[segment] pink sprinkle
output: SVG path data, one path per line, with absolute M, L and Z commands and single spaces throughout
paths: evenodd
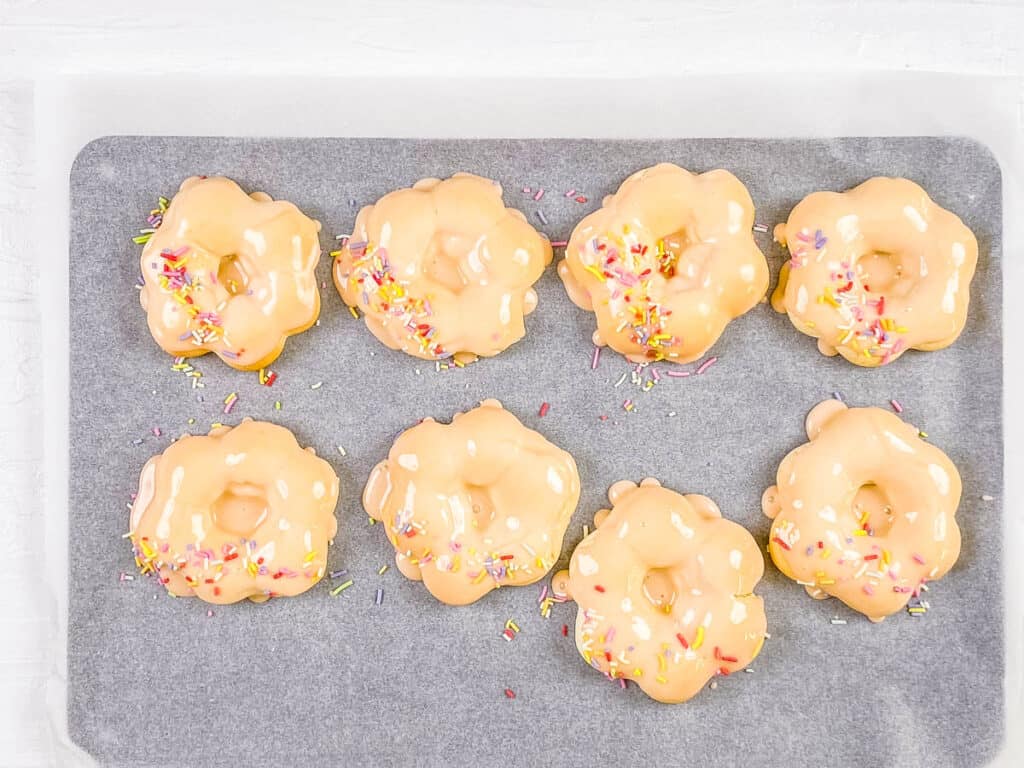
M 896 413 L 903 413 L 903 408 L 899 401 L 892 399 L 890 402 L 892 407 Z
M 916 554 L 911 555 L 915 562 L 916 562 L 923 565 L 925 562 L 924 558 L 919 554 L 914 553 Z
M 208 618 L 213 617 L 214 614 L 212 610 L 208 610 L 207 612 L 207 616 Z
M 161 429 L 159 427 L 155 426 L 152 428 L 152 432 L 154 436 L 159 437 L 162 435 Z
M 627 687 L 626 682 L 625 678 L 624 678 L 619 677 L 618 680 L 620 686 L 624 691 Z
M 873 587 L 869 584 L 864 584 L 863 589 L 864 593 L 868 595 L 873 595 L 874 591 Z
M 698 375 L 702 374 L 717 361 L 718 357 L 711 357 L 706 360 L 699 366 L 695 372 Z
M 525 186 L 521 189 L 524 194 L 530 194 L 532 191 L 531 187 Z
M 538 188 L 537 192 L 536 193 L 533 197 L 534 201 L 540 201 L 544 194 L 544 190 L 542 188 Z
M 652 377 L 655 382 L 661 381 L 660 380 L 660 375 L 657 369 L 652 369 Z
M 670 377 L 674 377 L 681 378 L 688 377 L 692 374 L 687 371 L 667 371 L 667 375 Z
M 577 190 L 574 188 L 572 188 L 563 195 L 567 198 L 571 198 L 576 194 Z
M 592 363 L 591 367 L 594 371 L 597 367 L 600 359 L 601 349 L 600 347 L 595 346 L 592 358 Z
M 625 401 L 624 399 L 623 406 L 622 404 L 623 409 L 628 411 L 631 405 L 632 405 L 632 401 L 630 399 L 626 399 Z
M 542 603 L 547 595 L 548 589 L 546 584 L 542 586 L 542 589 L 538 598 L 538 603 Z
M 223 411 L 224 414 L 230 414 L 235 404 L 238 400 L 237 396 L 230 399 L 225 405 Z
M 553 247 L 565 247 L 568 243 L 568 241 L 567 241 L 561 240 L 563 241 L 553 241 L 549 244 Z

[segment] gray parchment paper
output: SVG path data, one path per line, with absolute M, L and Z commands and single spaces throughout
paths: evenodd
M 71 337 L 69 726 L 72 737 L 103 764 L 131 766 L 583 765 L 958 766 L 983 764 L 997 749 L 1004 729 L 1001 534 L 1001 197 L 999 168 L 984 147 L 955 138 L 611 141 L 561 140 L 476 141 L 331 139 L 281 140 L 121 137 L 98 140 L 81 151 L 71 177 Z M 399 431 L 429 414 L 442 420 L 491 396 L 577 457 L 584 492 L 563 552 L 563 565 L 614 480 L 654 476 L 673 489 L 707 494 L 764 544 L 769 525 L 758 504 L 782 457 L 804 439 L 802 421 L 809 408 L 835 390 L 853 404 L 903 403 L 904 415 L 950 455 L 963 476 L 963 554 L 953 571 L 926 594 L 932 608 L 922 619 L 901 613 L 876 626 L 834 601 L 814 602 L 769 563 L 758 591 L 765 599 L 771 637 L 749 673 L 731 675 L 683 706 L 658 705 L 632 686 L 625 692 L 589 668 L 560 629 L 575 618 L 574 605 L 556 605 L 548 621 L 538 614 L 538 587 L 499 590 L 469 608 L 447 608 L 391 567 L 392 550 L 379 527 L 369 525 L 358 501 L 365 478 Z M 384 348 L 346 311 L 329 280 L 333 236 L 348 231 L 359 206 L 422 177 L 468 170 L 500 180 L 507 200 L 554 240 L 566 239 L 573 225 L 631 172 L 662 160 L 696 170 L 727 167 L 749 187 L 761 224 L 775 225 L 803 195 L 819 189 L 845 189 L 872 175 L 909 176 L 964 219 L 981 243 L 967 327 L 953 348 L 931 353 L 912 352 L 885 369 L 868 370 L 819 355 L 814 343 L 763 304 L 732 324 L 712 352 L 720 359 L 700 377 L 666 379 L 645 394 L 629 382 L 613 386 L 630 366 L 608 350 L 592 372 L 591 317 L 569 304 L 552 265 L 539 284 L 540 303 L 523 341 L 496 358 L 450 373 Z M 348 568 L 355 584 L 334 598 L 327 580 L 299 598 L 212 608 L 195 599 L 171 599 L 153 579 L 120 580 L 133 572 L 125 507 L 144 461 L 185 431 L 206 431 L 214 420 L 235 423 L 245 415 L 280 422 L 331 462 L 343 482 L 331 568 Z M 130 242 L 158 195 L 173 195 L 183 177 L 221 174 L 294 203 L 323 223 L 321 325 L 288 341 L 271 388 L 209 356 L 196 360 L 205 388 L 196 391 L 151 339 L 136 294 L 139 247 Z M 767 234 L 756 234 L 774 272 L 786 257 Z M 511 643 L 499 637 L 509 617 L 523 630 Z M 234 391 L 240 399 L 229 417 L 222 416 L 223 399 Z M 538 203 L 523 187 L 548 190 Z M 574 187 L 588 202 L 564 197 Z

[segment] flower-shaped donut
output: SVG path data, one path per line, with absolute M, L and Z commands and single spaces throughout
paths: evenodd
M 777 311 L 787 313 L 794 326 L 803 333 L 818 339 L 818 348 L 825 356 L 838 354 L 859 366 L 876 367 L 895 360 L 908 349 L 937 350 L 953 344 L 966 323 L 970 284 L 977 263 L 978 245 L 975 237 L 956 215 L 935 204 L 921 187 L 907 179 L 875 177 L 846 192 L 816 192 L 803 199 L 792 211 L 786 223 L 776 226 L 775 239 L 789 249 L 792 259 L 783 266 L 771 303 Z
M 383 344 L 422 359 L 437 360 L 454 356 L 461 361 L 496 355 L 525 335 L 524 316 L 536 309 L 537 295 L 532 287 L 552 258 L 550 242 L 530 226 L 522 212 L 504 206 L 500 184 L 481 177 L 461 172 L 444 181 L 427 177 L 409 188 L 392 191 L 358 213 L 352 235 L 336 255 L 333 272 L 335 284 L 345 303 L 363 311 L 366 325 Z
M 808 415 L 806 425 L 809 441 L 790 452 L 778 467 L 777 485 L 767 489 L 761 502 L 766 515 L 773 519 L 768 550 L 778 568 L 819 600 L 833 596 L 877 622 L 903 608 L 924 582 L 941 578 L 956 562 L 960 549 L 960 532 L 954 516 L 961 494 L 961 479 L 955 466 L 940 449 L 921 439 L 917 430 L 892 413 L 878 408 L 849 408 L 835 399 L 819 403 Z
M 307 590 L 323 577 L 328 547 L 338 528 L 334 514 L 340 482 L 329 464 L 316 456 L 312 448 L 301 449 L 289 429 L 247 419 L 235 428 L 220 426 L 205 436 L 184 436 L 144 465 L 130 519 L 130 534 L 138 566 L 145 572 L 154 571 L 171 595 L 196 596 L 207 602 L 225 604 L 248 598 L 258 603 L 275 596 L 294 596 Z
M 596 315 L 595 345 L 608 345 L 634 362 L 666 360 L 683 364 L 699 358 L 715 343 L 731 320 L 749 311 L 766 293 L 769 277 L 767 264 L 752 235 L 754 207 L 747 189 L 733 174 L 721 169 L 697 175 L 667 162 L 634 173 L 623 182 L 616 193 L 605 198 L 601 208 L 585 217 L 574 229 L 558 271 L 573 302 Z
M 752 594 L 765 569 L 763 557 L 753 537 L 740 525 L 722 518 L 716 503 L 703 495 L 683 495 L 661 487 L 656 480 L 646 479 L 639 486 L 626 480 L 613 485 L 608 493 L 613 508 L 595 514 L 596 529 L 575 548 L 568 570 L 557 573 L 553 580 L 555 593 L 571 597 L 578 605 L 575 633 L 576 644 L 585 661 L 611 679 L 634 680 L 651 698 L 671 704 L 688 700 L 714 675 L 725 675 L 745 667 L 758 655 L 765 637 L 766 620 L 761 597 Z
M 421 581 L 438 600 L 453 605 L 469 604 L 497 587 L 527 585 L 542 579 L 558 558 L 567 525 L 575 509 L 580 491 L 578 472 L 572 456 L 524 426 L 496 400 L 485 400 L 476 409 L 457 415 L 448 426 L 428 418 L 399 435 L 390 450 L 389 457 L 373 470 L 363 493 L 363 503 L 368 514 L 381 521 L 396 551 L 397 566 L 406 577 Z
M 190 357 L 213 352 L 234 369 L 253 370 L 269 364 L 279 356 L 288 337 L 310 328 L 319 317 L 320 299 L 315 273 L 320 254 L 319 223 L 305 216 L 290 202 L 273 200 L 262 191 L 246 195 L 234 181 L 221 177 L 192 177 L 184 181 L 142 253 L 141 267 L 144 283 L 139 297 L 155 341 L 170 355 Z

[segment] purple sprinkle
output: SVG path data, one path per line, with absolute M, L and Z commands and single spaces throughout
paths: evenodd
M 544 214 L 542 210 L 536 210 L 536 214 L 541 223 L 546 226 L 549 223 Z

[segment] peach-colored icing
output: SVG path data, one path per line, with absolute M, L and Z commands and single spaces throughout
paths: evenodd
M 941 578 L 956 562 L 960 549 L 960 532 L 954 516 L 960 500 L 961 482 L 957 468 L 940 449 L 920 438 L 918 430 L 888 411 L 878 408 L 849 408 L 837 400 L 826 400 L 812 409 L 805 422 L 809 441 L 790 452 L 778 467 L 777 484 L 766 490 L 761 503 L 766 515 L 773 520 L 769 544 L 770 555 L 783 574 L 803 585 L 812 598 L 835 597 L 877 622 L 903 608 L 924 582 Z
M 558 270 L 572 302 L 596 315 L 595 345 L 608 345 L 635 363 L 663 359 L 684 364 L 699 358 L 715 343 L 731 320 L 749 311 L 764 297 L 770 276 L 765 258 L 753 240 L 754 207 L 747 189 L 733 174 L 721 169 L 697 175 L 668 162 L 635 172 L 623 182 L 616 193 L 605 198 L 601 208 L 585 217 L 574 229 Z
M 859 366 L 874 367 L 893 361 L 908 349 L 937 350 L 953 344 L 965 325 L 969 301 L 969 289 L 979 253 L 975 236 L 956 215 L 935 204 L 921 187 L 907 179 L 875 177 L 846 192 L 816 192 L 803 199 L 792 211 L 786 223 L 776 226 L 774 238 L 790 250 L 791 260 L 783 266 L 771 303 L 777 311 L 787 313 L 797 330 L 817 338 L 819 351 L 827 355 L 839 354 Z
M 366 325 L 384 345 L 423 359 L 434 360 L 455 356 L 464 361 L 498 354 L 525 335 L 524 316 L 536 309 L 537 295 L 532 287 L 552 258 L 551 244 L 528 223 L 521 212 L 504 206 L 500 184 L 475 175 L 459 173 L 446 180 L 426 178 L 409 188 L 392 191 L 358 213 L 351 237 L 336 255 L 333 272 L 335 285 L 347 305 L 363 310 Z
M 144 465 L 130 519 L 130 533 L 137 561 L 144 573 L 153 570 L 173 596 L 196 596 L 207 602 L 225 604 L 248 598 L 259 603 L 273 596 L 294 596 L 309 589 L 324 575 L 328 546 L 338 529 L 334 512 L 339 492 L 339 480 L 329 464 L 316 456 L 312 448 L 301 449 L 290 431 L 283 427 L 247 419 L 234 428 L 224 426 L 213 429 L 208 436 L 184 436 Z
M 429 418 L 402 433 L 395 441 L 386 460 L 375 466 L 364 490 L 363 501 L 367 513 L 381 522 L 396 551 L 396 562 L 403 575 L 421 581 L 438 600 L 455 605 L 469 604 L 497 587 L 532 584 L 545 576 L 560 554 L 564 534 L 580 495 L 579 477 L 573 457 L 523 425 L 496 400 L 485 400 L 477 408 L 455 416 L 451 424 L 440 424 Z
M 638 485 L 627 480 L 614 484 L 608 494 L 613 507 L 595 514 L 595 529 L 575 549 L 568 569 L 553 576 L 554 591 L 575 600 L 579 608 L 575 628 L 576 645 L 586 662 L 610 678 L 632 680 L 652 698 L 667 703 L 683 702 L 695 695 L 711 677 L 743 669 L 758 655 L 767 633 L 762 598 L 752 593 L 764 571 L 764 559 L 753 537 L 740 525 L 724 519 L 713 500 L 698 494 L 682 495 L 662 487 L 650 477 Z
M 311 328 L 319 316 L 320 300 L 315 271 L 320 256 L 319 223 L 305 216 L 290 202 L 273 200 L 262 191 L 246 195 L 234 181 L 221 177 L 185 179 L 140 256 L 144 283 L 139 296 L 155 341 L 169 354 L 190 357 L 213 352 L 231 367 L 249 371 L 268 365 L 280 355 L 287 337 Z

